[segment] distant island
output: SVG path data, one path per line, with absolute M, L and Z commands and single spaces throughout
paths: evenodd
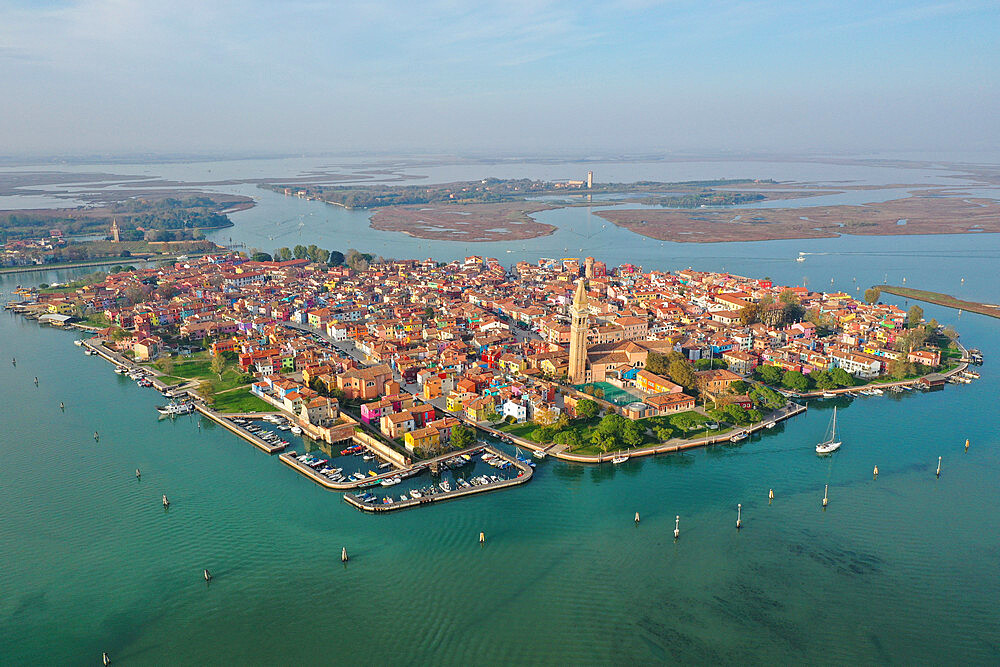
M 614 224 L 652 239 L 676 242 L 722 242 L 835 237 L 842 234 L 883 235 L 1000 232 L 1000 206 L 992 199 L 964 198 L 951 189 L 899 184 L 896 188 L 911 188 L 910 196 L 870 204 L 773 208 L 744 208 L 750 204 L 836 194 L 849 190 L 869 190 L 869 185 L 782 184 L 772 179 L 726 179 L 673 182 L 640 181 L 631 183 L 594 183 L 591 172 L 585 180 L 554 181 L 488 178 L 439 184 L 401 185 L 386 184 L 364 185 L 273 184 L 260 186 L 279 193 L 353 209 L 371 209 L 370 224 L 373 229 L 401 232 L 420 239 L 480 242 L 529 239 L 552 234 L 557 228 L 534 219 L 531 214 L 564 207 L 640 204 L 643 208 L 604 208 L 594 213 Z
M 247 208 L 254 204 L 249 198 L 231 195 L 200 194 L 184 197 L 153 195 L 127 199 L 101 206 L 84 206 L 72 208 L 9 210 L 0 211 L 0 241 L 46 236 L 106 235 L 113 222 L 117 223 L 122 241 L 174 241 L 195 239 L 200 231 L 224 228 L 234 225 L 226 213 Z
M 376 209 L 370 219 L 372 228 L 387 231 L 398 231 L 421 239 L 477 241 L 524 240 L 551 234 L 557 228 L 530 218 L 532 213 L 570 206 L 606 205 L 615 202 L 629 202 L 675 209 L 741 205 L 789 196 L 787 192 L 761 192 L 749 190 L 755 187 L 778 185 L 774 180 L 732 179 L 674 182 L 595 183 L 590 173 L 586 180 L 553 181 L 486 178 L 476 181 L 465 181 L 440 184 L 339 186 L 305 184 L 260 186 L 285 195 L 319 201 L 352 209 Z M 808 196 L 816 193 L 802 192 L 794 196 Z M 744 188 L 748 190 L 725 190 L 720 188 Z
M 216 251 L 222 247 L 204 239 L 204 232 L 233 226 L 227 212 L 252 207 L 252 200 L 238 196 L 198 194 L 182 198 L 163 196 L 132 198 L 102 206 L 67 208 L 0 211 L 0 268 L 14 269 L 26 267 L 76 265 L 90 266 L 119 258 L 152 259 Z
M 507 179 L 485 178 L 478 181 L 465 181 L 440 184 L 410 185 L 327 186 L 321 185 L 272 185 L 267 188 L 288 195 L 317 200 L 354 209 L 444 203 L 496 203 L 526 200 L 530 198 L 557 195 L 570 195 L 643 194 L 649 197 L 643 203 L 672 207 L 695 207 L 706 204 L 715 205 L 738 205 L 768 199 L 766 195 L 754 192 L 733 192 L 717 191 L 710 188 L 777 184 L 774 180 L 726 179 L 698 181 L 668 182 L 641 181 L 632 183 L 596 183 L 591 180 L 547 181 L 527 179 Z
M 868 204 L 785 208 L 751 209 L 732 208 L 696 211 L 633 209 L 602 210 L 595 214 L 625 229 L 658 240 L 680 242 L 762 241 L 780 239 L 830 238 L 843 234 L 862 235 L 899 235 L 1000 232 L 1000 205 L 995 200 L 932 196 L 913 196 L 906 198 Z

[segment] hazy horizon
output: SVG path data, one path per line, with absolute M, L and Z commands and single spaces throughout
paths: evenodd
M 3 155 L 180 153 L 213 155 L 359 153 L 622 155 L 678 153 L 766 154 L 789 153 L 996 152 L 1000 147 L 1000 92 L 995 71 L 1000 61 L 1000 12 L 989 2 L 850 3 L 718 2 L 708 3 L 623 0 L 590 6 L 555 1 L 482 3 L 474 8 L 453 0 L 416 4 L 397 2 L 292 2 L 273 5 L 255 0 L 214 3 L 209 7 L 187 0 L 161 5 L 124 0 L 0 1 L 0 83 L 9 96 L 0 110 L 0 151 Z

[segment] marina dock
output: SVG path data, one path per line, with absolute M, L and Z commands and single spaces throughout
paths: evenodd
M 362 511 L 376 513 L 406 509 L 438 502 L 451 500 L 475 494 L 499 490 L 526 483 L 530 480 L 533 474 L 531 467 L 525 464 L 493 447 L 487 445 L 477 447 L 469 451 L 487 451 L 512 463 L 518 470 L 520 474 L 516 477 L 486 484 L 468 487 L 407 500 L 397 500 L 391 504 L 379 503 L 365 503 L 354 493 L 344 493 L 344 501 Z M 454 452 L 444 458 L 455 456 Z
M 475 493 L 500 489 L 524 483 L 530 480 L 533 474 L 532 468 L 526 464 L 492 446 L 480 443 L 473 447 L 458 451 L 452 451 L 432 459 L 422 461 L 402 470 L 394 470 L 359 481 L 350 481 L 334 482 L 296 459 L 294 452 L 283 453 L 278 457 L 284 463 L 321 486 L 333 491 L 354 491 L 364 488 L 378 488 L 382 480 L 400 476 L 404 478 L 412 477 L 428 469 L 432 469 L 440 462 L 465 454 L 476 454 L 482 452 L 488 452 L 509 462 L 519 473 L 517 477 L 489 484 L 455 490 L 434 495 L 386 504 L 375 505 L 361 501 L 357 494 L 345 493 L 345 501 L 363 511 L 376 512 L 407 508 L 441 500 L 447 500 Z
M 211 410 L 199 403 L 195 402 L 195 410 L 215 422 L 254 445 L 254 446 L 270 455 L 283 451 L 287 445 L 272 445 L 241 427 L 233 422 L 229 417 L 239 417 L 242 415 L 224 415 Z M 265 413 L 249 415 L 254 418 L 263 417 Z

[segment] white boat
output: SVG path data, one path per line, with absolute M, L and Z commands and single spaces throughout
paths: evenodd
M 816 453 L 822 455 L 833 453 L 839 449 L 842 443 L 842 442 L 836 439 L 836 418 L 837 410 L 835 406 L 832 418 L 829 436 L 822 442 L 816 445 Z
M 161 406 L 156 406 L 156 409 L 159 414 L 170 416 L 189 414 L 194 411 L 194 404 L 190 402 L 186 403 L 172 404 Z
M 796 259 L 795 261 L 799 262 L 803 262 L 805 261 L 805 257 L 803 255 L 799 255 Z
M 422 493 L 417 490 L 412 490 L 410 493 L 411 498 L 418 498 L 418 499 L 422 497 Z
M 747 433 L 742 431 L 737 433 L 730 437 L 730 442 L 735 443 L 747 438 Z
M 76 340 L 75 339 L 74 344 L 78 346 L 83 346 L 83 341 L 81 340 Z
M 620 451 L 617 455 L 612 458 L 612 463 L 616 465 L 621 464 L 629 460 L 629 455 L 627 454 L 622 455 Z
M 450 483 L 446 480 L 442 480 L 439 484 L 440 488 L 445 492 L 450 492 L 452 489 Z
M 832 398 L 836 397 L 836 393 L 829 391 L 825 391 L 821 394 L 823 398 Z
M 545 451 L 539 450 L 535 450 L 532 454 L 534 458 L 540 459 L 544 459 L 547 455 Z
M 400 477 L 396 477 L 388 478 L 381 480 L 380 484 L 384 487 L 392 486 L 398 484 L 402 481 Z
M 113 371 L 117 374 L 122 375 L 127 373 L 128 369 L 124 366 L 116 366 L 115 370 Z
M 764 426 L 765 428 L 770 429 L 774 428 L 776 425 L 776 423 L 772 421 L 767 423 Z
M 297 426 L 292 426 L 290 429 L 291 433 L 295 434 L 296 435 L 301 435 L 303 431 L 301 427 Z

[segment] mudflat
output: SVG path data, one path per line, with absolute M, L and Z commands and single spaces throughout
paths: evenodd
M 377 210 L 370 218 L 370 226 L 378 230 L 402 232 L 414 237 L 423 239 L 480 242 L 489 241 L 524 240 L 552 234 L 556 230 L 554 226 L 539 222 L 530 217 L 531 213 L 557 208 L 544 203 L 523 201 L 482 204 L 436 204 L 390 207 Z
M 762 209 L 734 208 L 706 210 L 658 209 L 624 209 L 600 211 L 595 214 L 619 226 L 639 234 L 659 240 L 679 242 L 714 242 L 759 241 L 785 239 L 832 238 L 843 234 L 858 235 L 902 235 L 1000 232 L 1000 203 L 989 199 L 923 196 L 910 197 L 871 204 Z

